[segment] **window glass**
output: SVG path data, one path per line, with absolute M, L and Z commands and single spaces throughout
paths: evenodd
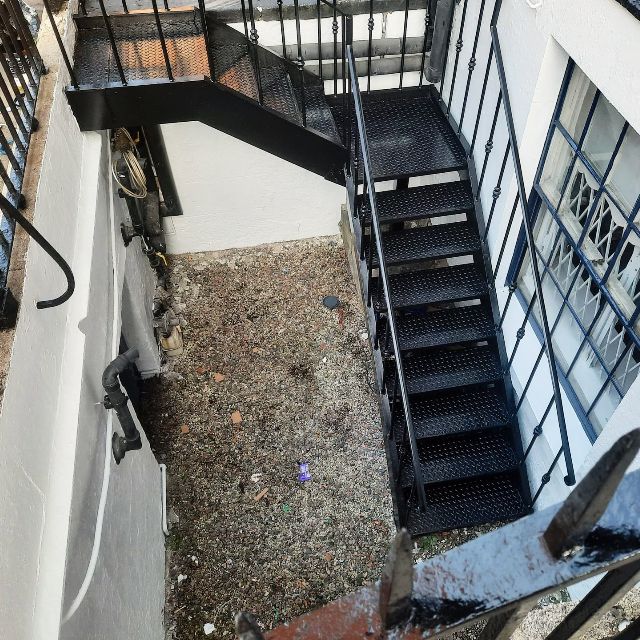
M 583 144 L 583 150 L 586 156 L 602 177 L 605 172 L 622 131 L 624 124 L 624 119 L 613 107 L 605 97 L 601 95 L 598 101 Z
M 640 135 L 629 126 L 626 132 L 623 142 L 613 164 L 607 182 L 607 186 L 618 201 L 627 215 L 631 214 L 640 194 Z

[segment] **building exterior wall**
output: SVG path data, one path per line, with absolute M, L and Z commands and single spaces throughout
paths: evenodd
M 619 112 L 637 129 L 640 124 L 640 105 L 635 98 L 640 94 L 640 79 L 632 62 L 640 53 L 640 22 L 614 0 L 588 0 L 578 3 L 567 0 L 544 0 L 536 10 L 523 0 L 505 0 L 502 4 L 498 28 L 527 193 L 531 188 L 568 59 L 572 58 Z M 566 395 L 563 399 L 574 463 L 579 475 L 605 450 L 599 441 L 610 443 L 621 430 L 630 406 L 640 401 L 640 381 L 635 381 L 597 442 L 592 446 Z M 544 361 L 538 369 L 520 416 L 524 445 L 530 441 L 533 428 L 540 420 L 551 394 L 548 370 Z M 467 111 L 463 124 L 463 134 L 471 140 L 490 42 L 488 23 L 494 3 L 486 3 L 484 21 L 476 54 L 477 64 L 470 86 Z M 452 114 L 459 122 L 467 76 L 467 68 L 474 40 L 481 0 L 469 0 L 458 68 L 458 75 L 451 103 Z M 535 492 L 560 445 L 560 435 L 553 411 L 545 424 L 543 435 L 535 444 L 528 462 L 531 485 Z M 509 161 L 489 236 L 489 243 L 494 262 L 504 237 L 508 218 L 516 193 L 512 165 Z M 494 137 L 493 155 L 484 182 L 481 196 L 485 217 L 490 209 L 492 192 L 497 183 L 501 157 L 508 139 L 504 117 L 500 116 Z M 521 391 L 540 348 L 540 341 L 529 326 L 519 349 L 512 375 L 515 391 Z M 499 86 L 494 63 L 486 94 L 492 98 L 481 120 L 474 156 L 476 166 L 481 168 Z M 570 490 L 562 481 L 565 471 L 562 459 L 536 506 L 543 507 L 558 501 Z M 515 344 L 516 333 L 524 318 L 524 310 L 513 301 L 503 331 L 509 353 Z M 462 1 L 456 6 L 443 95 L 448 96 L 463 6 Z M 503 305 L 507 295 L 505 284 L 510 259 L 504 259 L 496 281 L 498 296 Z M 519 213 L 507 243 L 506 257 L 512 255 L 521 221 Z
M 106 438 L 119 425 L 102 406 L 101 374 L 120 338 L 121 313 L 114 314 L 114 302 L 122 299 L 123 278 L 138 300 L 150 308 L 153 294 L 152 280 L 134 242 L 125 250 L 118 231 L 124 211 L 120 199 L 112 200 L 107 138 L 103 133 L 81 134 L 60 88 L 68 78 L 58 79 L 50 115 L 47 139 L 33 222 L 68 261 L 76 277 L 76 291 L 68 302 L 53 309 L 37 310 L 34 301 L 56 296 L 65 286 L 61 272 L 33 241 L 27 251 L 24 289 L 0 420 L 0 516 L 2 520 L 0 572 L 0 637 L 21 640 L 136 638 L 154 640 L 162 637 L 162 611 L 164 596 L 164 553 L 159 470 L 146 439 L 142 451 L 132 453 L 117 467 L 109 457 L 111 474 L 97 563 L 87 593 L 74 616 L 61 627 L 61 621 L 78 592 L 90 562 L 103 477 Z M 147 368 L 157 367 L 149 348 L 152 338 L 143 347 Z M 136 315 L 125 298 L 123 316 L 128 319 Z M 58 61 L 46 61 L 52 72 Z M 114 265 L 119 278 L 114 288 Z

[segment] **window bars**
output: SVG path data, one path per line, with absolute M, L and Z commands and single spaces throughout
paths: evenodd
M 563 347 L 558 353 L 566 381 L 573 391 L 574 404 L 590 437 L 593 441 L 640 371 L 640 342 L 638 317 L 640 306 L 640 231 L 637 220 L 640 209 L 640 137 L 618 113 L 575 64 L 570 61 L 560 98 L 551 124 L 535 181 L 534 208 L 539 261 L 544 266 L 546 295 L 554 306 L 554 333 Z M 523 292 L 529 297 L 529 261 L 525 261 L 521 281 Z

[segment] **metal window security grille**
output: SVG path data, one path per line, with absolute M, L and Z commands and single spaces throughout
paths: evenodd
M 534 186 L 537 256 L 543 271 L 543 282 L 559 362 L 589 436 L 595 438 L 640 372 L 640 324 L 638 320 L 640 296 L 640 229 L 638 225 L 640 206 L 640 137 L 576 65 L 570 62 L 568 83 L 552 122 Z M 519 285 L 527 301 L 533 297 L 531 262 L 528 257 L 523 264 Z

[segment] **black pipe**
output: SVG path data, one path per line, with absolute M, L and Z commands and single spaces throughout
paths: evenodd
M 142 449 L 142 444 L 140 434 L 134 422 L 128 406 L 128 397 L 123 393 L 118 376 L 124 372 L 140 356 L 137 348 L 131 348 L 118 356 L 106 367 L 102 375 L 102 384 L 105 391 L 104 406 L 108 409 L 114 409 L 124 433 L 124 437 L 114 431 L 112 439 L 112 450 L 117 465 L 124 458 L 127 451 Z

